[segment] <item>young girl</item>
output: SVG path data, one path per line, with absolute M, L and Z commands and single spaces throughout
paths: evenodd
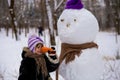
M 48 51 L 48 55 L 46 55 L 46 54 L 42 52 L 41 48 L 43 47 L 43 43 L 42 39 L 34 35 L 35 36 L 31 36 L 28 40 L 28 47 L 24 47 L 23 50 L 22 55 L 22 59 L 19 71 L 19 75 L 18 80 L 52 80 L 50 76 L 49 72 L 53 72 L 54 71 L 58 68 L 59 64 L 58 58 L 57 57 L 55 51 L 49 52 L 51 51 Z

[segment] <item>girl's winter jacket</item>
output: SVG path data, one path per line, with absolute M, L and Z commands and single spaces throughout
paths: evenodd
M 56 56 L 57 55 L 51 56 L 46 56 L 44 53 L 43 57 L 46 65 L 45 66 L 47 71 L 45 72 L 47 72 L 47 76 L 44 76 L 42 71 L 45 71 L 40 69 L 42 69 L 40 66 L 38 69 L 38 64 L 39 62 L 36 61 L 36 58 L 30 56 L 31 53 L 32 55 L 34 53 L 29 52 L 31 51 L 27 48 L 24 48 L 22 54 L 22 59 L 19 71 L 19 75 L 18 80 L 52 80 L 50 76 L 49 72 L 53 72 L 54 71 L 58 68 L 59 64 L 59 62 Z M 26 57 L 26 53 L 27 54 L 29 54 L 30 55 L 27 55 Z M 41 64 L 43 62 L 40 61 Z

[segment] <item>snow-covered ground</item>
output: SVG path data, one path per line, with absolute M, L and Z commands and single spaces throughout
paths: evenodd
M 25 46 L 27 46 L 27 37 L 29 36 L 25 37 L 24 32 L 19 36 L 20 40 L 18 41 L 16 41 L 14 37 L 14 39 L 12 39 L 12 35 L 10 34 L 9 33 L 9 37 L 6 37 L 6 34 L 3 28 L 0 33 L 0 80 L 17 80 L 19 67 L 20 66 L 21 56 L 22 48 Z M 119 52 L 120 54 L 120 36 L 117 36 L 117 38 L 115 33 L 102 32 L 99 32 L 96 38 L 95 42 L 97 42 L 99 46 L 99 49 L 101 56 L 102 54 L 105 60 L 109 60 L 111 61 L 106 61 L 105 67 L 106 65 L 105 73 L 104 73 L 102 78 L 100 79 L 105 80 L 120 80 L 120 61 L 118 60 L 114 60 L 117 52 Z M 61 45 L 57 44 L 56 49 L 58 53 L 59 56 L 60 48 L 59 50 L 60 46 Z M 55 80 L 54 77 L 55 79 L 55 74 L 54 72 L 51 74 L 54 80 Z M 56 38 L 57 42 L 57 43 L 61 43 L 59 41 L 59 37 Z M 60 78 L 59 80 L 64 80 L 60 75 L 59 79 Z M 35 30 L 31 30 L 31 32 L 35 32 Z M 2 76 L 5 79 L 1 79 Z M 96 64 L 96 65 L 100 65 L 98 64 L 100 63 Z M 11 33 L 11 31 L 9 32 Z

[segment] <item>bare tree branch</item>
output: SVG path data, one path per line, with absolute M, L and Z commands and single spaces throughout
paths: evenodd
M 61 0 L 61 1 L 55 8 L 55 10 L 56 12 L 63 3 L 64 2 L 67 0 Z

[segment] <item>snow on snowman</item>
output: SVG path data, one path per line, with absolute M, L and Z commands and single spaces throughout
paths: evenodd
M 94 41 L 99 30 L 99 26 L 97 20 L 93 14 L 91 12 L 84 8 L 82 2 L 79 0 L 68 0 L 66 3 L 65 9 L 60 16 L 58 20 L 57 27 L 58 25 L 58 32 L 61 42 L 61 47 L 60 60 L 60 64 L 61 62 L 59 69 L 57 70 L 57 74 L 59 74 L 66 80 L 100 80 L 101 77 L 103 73 L 104 65 L 104 61 L 102 60 L 102 56 L 100 55 L 98 50 L 98 46 Z

